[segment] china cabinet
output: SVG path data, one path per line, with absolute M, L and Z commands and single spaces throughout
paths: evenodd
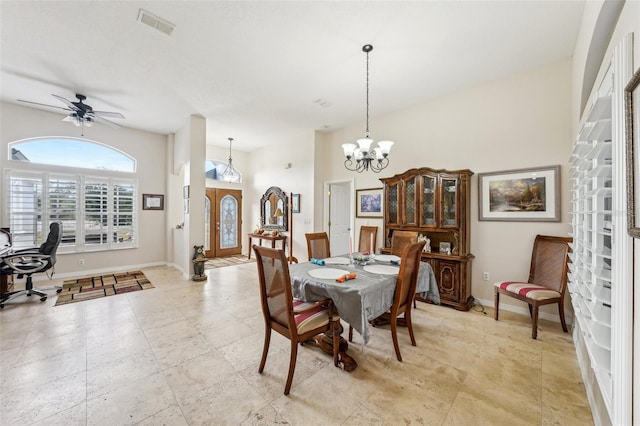
M 430 241 L 422 255 L 422 261 L 427 262 L 432 266 L 438 282 L 442 304 L 448 305 L 460 310 L 470 310 L 473 300 L 471 296 L 471 261 L 474 256 L 469 253 L 470 241 L 469 234 L 470 224 L 470 179 L 473 174 L 470 170 L 459 170 L 453 171 L 423 167 L 409 170 L 391 177 L 380 179 L 384 186 L 385 207 L 384 216 L 384 245 L 383 252 L 390 252 L 392 233 L 397 230 L 416 231 Z

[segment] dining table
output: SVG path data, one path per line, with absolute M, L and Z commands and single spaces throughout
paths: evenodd
M 308 302 L 331 299 L 341 319 L 352 326 L 362 337 L 363 349 L 370 339 L 369 322 L 383 314 L 392 306 L 399 269 L 399 257 L 391 255 L 378 255 L 367 262 L 352 262 L 349 255 L 344 255 L 320 260 L 312 259 L 312 261 L 289 265 L 293 297 Z M 425 262 L 420 262 L 416 291 L 425 299 L 435 304 L 440 304 L 439 292 L 435 275 L 430 265 Z M 339 282 L 339 278 L 347 274 L 355 274 L 355 278 Z

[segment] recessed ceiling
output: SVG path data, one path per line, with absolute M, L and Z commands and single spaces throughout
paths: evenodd
M 234 149 L 247 151 L 279 142 L 284 137 L 334 129 L 365 120 L 365 56 L 360 47 L 368 42 L 375 47 L 370 56 L 370 113 L 372 117 L 572 56 L 585 2 L 581 1 L 426 1 L 422 2 L 246 1 L 165 1 L 159 2 L 61 1 L 0 1 L 1 49 L 0 99 L 14 104 L 20 99 L 55 105 L 54 93 L 72 100 L 75 92 L 85 94 L 95 110 L 120 111 L 125 115 L 124 126 L 160 133 L 172 133 L 183 127 L 192 113 L 207 118 L 207 143 L 223 147 L 234 137 Z M 169 36 L 137 21 L 140 8 L 176 26 Z

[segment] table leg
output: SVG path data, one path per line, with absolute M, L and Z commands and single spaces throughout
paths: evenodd
M 352 371 L 356 369 L 358 365 L 355 359 L 350 356 L 347 352 L 348 346 L 348 342 L 340 335 L 339 341 L 339 349 L 338 358 L 339 366 L 346 371 Z M 321 336 L 316 336 L 314 339 L 317 345 L 326 353 L 333 356 L 333 332 L 330 331 Z M 341 335 L 344 330 L 341 324 L 338 329 Z
M 248 248 L 249 246 L 248 253 L 248 259 L 249 261 L 251 257 L 252 245 L 252 238 L 250 235 L 248 238 Z

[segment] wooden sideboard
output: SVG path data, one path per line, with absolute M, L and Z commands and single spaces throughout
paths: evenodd
M 384 252 L 390 252 L 392 233 L 397 230 L 415 231 L 430 239 L 429 251 L 422 253 L 422 261 L 428 262 L 434 270 L 440 291 L 441 303 L 459 310 L 469 310 L 474 302 L 471 293 L 471 262 L 474 257 L 469 251 L 470 247 L 470 179 L 473 174 L 471 170 L 451 170 L 433 169 L 424 167 L 407 171 L 388 178 L 381 178 L 384 188 L 385 207 L 384 216 Z M 448 244 L 450 255 L 446 249 Z

